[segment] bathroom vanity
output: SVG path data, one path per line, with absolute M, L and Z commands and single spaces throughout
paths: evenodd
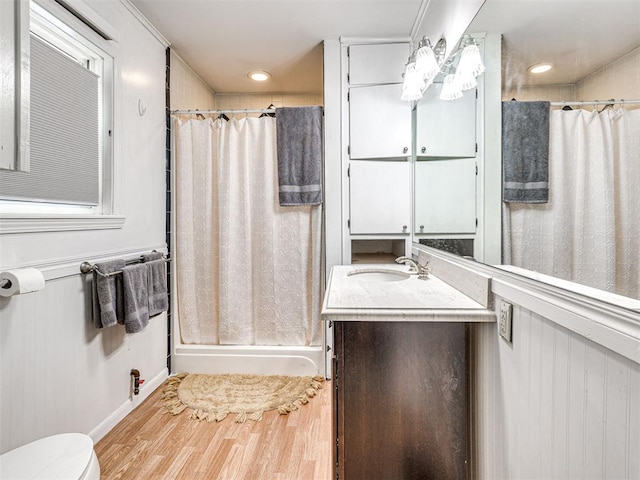
M 322 313 L 323 320 L 331 322 L 334 332 L 334 352 L 333 371 L 336 454 L 335 460 L 336 478 L 352 480 L 373 478 L 388 479 L 469 479 L 470 432 L 468 335 L 470 322 L 495 322 L 494 312 L 433 275 L 425 280 L 418 279 L 416 274 L 409 274 L 406 265 L 358 265 L 333 267 L 328 284 Z

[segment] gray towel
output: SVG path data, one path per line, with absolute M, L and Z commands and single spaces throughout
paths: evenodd
M 126 266 L 122 270 L 122 275 L 124 299 L 124 319 L 125 331 L 128 333 L 135 333 L 140 331 L 145 328 L 149 321 L 149 310 L 148 308 L 149 300 L 147 284 L 148 278 L 148 264 L 140 263 Z
M 143 261 L 148 267 L 148 300 L 149 316 L 153 317 L 168 309 L 168 303 L 167 286 L 165 268 L 166 263 L 163 258 L 162 254 L 158 252 L 143 255 Z
M 114 260 L 108 262 L 96 263 L 93 275 L 92 290 L 93 304 L 93 317 L 95 328 L 111 327 L 117 324 L 122 324 L 124 320 L 123 297 L 122 280 L 120 274 L 104 276 L 117 271 L 122 271 L 125 265 L 124 260 Z
M 322 107 L 318 106 L 310 107 L 290 107 L 278 108 L 276 112 L 279 200 L 280 206 L 317 205 L 322 203 L 322 157 L 323 153 L 322 132 Z
M 502 103 L 502 148 L 503 170 L 503 201 L 518 203 L 548 203 L 549 120 L 550 103 L 541 101 L 537 102 L 526 102 L 508 101 Z

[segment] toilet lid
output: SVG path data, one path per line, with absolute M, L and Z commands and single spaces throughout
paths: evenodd
M 0 478 L 13 480 L 24 479 L 80 479 L 91 460 L 93 451 L 93 440 L 86 435 L 77 433 L 66 433 L 43 438 L 8 452 L 0 456 Z

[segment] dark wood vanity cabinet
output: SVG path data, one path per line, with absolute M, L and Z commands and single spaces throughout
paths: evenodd
M 465 323 L 345 321 L 335 323 L 334 396 L 336 447 L 336 478 L 340 480 L 408 480 L 412 479 L 463 480 L 469 478 L 469 432 L 468 327 Z

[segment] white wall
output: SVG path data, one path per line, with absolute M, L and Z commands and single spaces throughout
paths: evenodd
M 219 93 L 215 95 L 217 109 L 265 109 L 272 105 L 277 108 L 280 107 L 293 107 L 304 106 L 323 105 L 323 98 L 322 93 L 271 94 L 256 94 L 234 93 Z
M 546 100 L 554 102 L 565 101 L 582 101 L 607 100 L 611 98 L 620 99 L 636 100 L 640 99 L 640 46 L 622 57 L 615 60 L 601 69 L 573 84 L 566 85 L 526 86 L 504 91 L 502 98 L 506 101 L 515 98 L 519 101 Z M 640 108 L 638 105 L 628 105 L 627 108 Z
M 566 479 L 575 478 L 638 479 L 640 473 L 640 365 L 594 342 L 518 305 L 513 306 L 513 344 L 508 344 L 498 335 L 495 323 L 475 326 L 473 367 L 475 395 L 477 478 L 490 480 L 507 479 Z
M 89 280 L 78 271 L 81 262 L 119 256 L 134 257 L 144 252 L 165 248 L 165 115 L 164 107 L 165 47 L 160 38 L 132 14 L 133 7 L 125 1 L 110 0 L 90 3 L 116 30 L 118 55 L 116 121 L 114 132 L 117 155 L 116 161 L 115 212 L 127 217 L 122 229 L 0 234 L 1 269 L 30 266 L 43 269 L 49 279 L 44 290 L 36 293 L 0 299 L 0 453 L 46 435 L 71 431 L 89 433 L 97 440 L 166 378 L 167 324 L 165 313 L 153 319 L 143 332 L 131 335 L 125 334 L 122 326 L 97 331 L 92 325 Z M 146 381 L 138 397 L 130 400 L 130 371 L 137 367 Z M 144 116 L 138 116 L 138 101 L 148 108 Z
M 566 85 L 553 85 L 531 86 L 523 86 L 503 92 L 502 97 L 502 101 L 509 101 L 514 98 L 518 101 L 529 101 L 544 100 L 554 102 L 569 101 L 573 101 L 577 100 L 576 95 L 576 86 L 571 83 Z
M 215 93 L 184 61 L 172 48 L 170 56 L 170 108 L 173 110 L 179 109 L 184 110 L 211 110 L 216 108 L 215 101 Z
M 600 70 L 580 81 L 577 85 L 577 95 L 579 99 L 587 101 L 596 100 L 606 100 L 612 98 L 619 99 L 640 100 L 640 46 L 633 51 L 611 63 Z M 626 108 L 640 108 L 640 105 L 630 105 Z

